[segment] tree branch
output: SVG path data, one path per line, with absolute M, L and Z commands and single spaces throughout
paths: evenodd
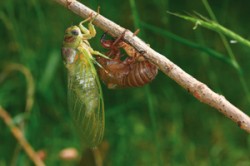
M 194 78 L 172 62 L 164 56 L 160 54 L 151 48 L 144 42 L 136 36 L 135 37 L 131 31 L 127 31 L 124 37 L 124 39 L 136 49 L 145 51 L 144 56 L 158 66 L 161 71 L 167 75 L 190 93 L 200 101 L 213 107 L 223 114 L 227 117 L 234 121 L 240 128 L 250 133 L 250 118 L 244 113 L 225 99 L 225 97 L 214 92 L 204 84 Z M 100 15 L 98 15 L 93 23 L 104 31 L 108 32 L 111 36 L 116 37 L 120 36 L 125 29 L 104 17 Z M 96 12 L 90 9 L 86 6 L 75 0 L 54 0 L 57 2 L 66 7 L 73 12 L 80 16 L 84 18 L 88 17 L 91 14 L 97 14 Z

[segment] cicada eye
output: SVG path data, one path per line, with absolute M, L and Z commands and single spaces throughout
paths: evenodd
M 71 33 L 76 36 L 79 34 L 79 31 L 76 30 L 72 30 Z

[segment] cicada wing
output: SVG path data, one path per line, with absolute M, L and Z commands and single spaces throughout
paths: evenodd
M 70 112 L 81 138 L 82 138 L 83 144 L 88 146 L 93 147 L 99 144 L 102 140 L 104 132 L 104 104 L 102 94 L 96 73 L 82 65 L 82 69 L 78 70 L 79 71 L 76 75 L 72 75 L 72 74 L 68 76 L 68 100 Z

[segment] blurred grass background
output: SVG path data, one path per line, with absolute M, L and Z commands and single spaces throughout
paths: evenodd
M 250 137 L 235 124 L 212 108 L 199 102 L 174 82 L 160 72 L 152 83 L 142 88 L 115 90 L 110 90 L 103 86 L 105 105 L 106 123 L 104 140 L 106 145 L 104 165 L 124 166 L 129 165 L 146 165 L 150 166 L 173 165 L 250 165 Z M 9 0 L 0 2 L 0 32 L 1 36 L 0 45 L 0 105 L 6 109 L 12 117 L 21 116 L 25 109 L 27 92 L 30 87 L 22 73 L 18 70 L 7 73 L 5 69 L 12 63 L 23 64 L 33 76 L 35 86 L 34 103 L 25 126 L 25 135 L 34 149 L 44 151 L 46 155 L 45 160 L 46 165 L 77 165 L 76 162 L 70 163 L 61 160 L 58 155 L 63 148 L 72 147 L 79 148 L 79 142 L 67 110 L 67 76 L 60 55 L 61 46 L 65 29 L 73 24 L 78 24 L 82 19 L 53 1 L 41 1 L 35 0 L 19 1 Z M 88 0 L 83 2 L 95 11 L 99 5 L 101 14 L 124 27 L 133 31 L 140 27 L 139 36 L 153 48 L 167 57 L 194 77 L 208 85 L 213 90 L 223 95 L 237 107 L 249 114 L 248 109 L 250 105 L 248 88 L 249 82 L 250 59 L 249 57 L 250 49 L 238 43 L 228 45 L 236 59 L 232 59 L 218 34 L 212 31 L 199 27 L 193 31 L 194 24 L 183 20 L 167 13 L 167 11 L 184 13 L 196 11 L 206 17 L 211 18 L 204 4 L 198 0 L 189 1 L 173 0 L 153 0 L 149 1 L 137 0 L 124 1 L 108 0 Z M 248 39 L 250 26 L 249 19 L 249 11 L 250 1 L 216 0 L 209 0 L 211 7 L 219 23 Z M 0 166 L 11 165 L 31 165 L 30 161 L 23 151 L 17 152 L 17 143 L 4 123 L 0 119 Z M 100 47 L 99 39 L 103 32 L 99 28 L 97 37 L 90 42 L 95 50 L 106 52 Z M 239 68 L 234 67 L 234 63 L 238 64 Z

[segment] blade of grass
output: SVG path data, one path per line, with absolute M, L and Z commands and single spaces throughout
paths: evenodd
M 152 94 L 149 86 L 145 86 L 144 89 L 146 93 L 148 109 L 149 109 L 150 118 L 152 125 L 152 130 L 154 134 L 154 142 L 156 146 L 157 157 L 156 155 L 157 163 L 159 165 L 163 165 L 160 153 L 160 144 L 157 140 L 157 127 L 156 110 L 154 108 L 154 103 L 152 99 L 153 98 L 153 94 Z M 130 0 L 130 5 L 133 17 L 134 23 L 135 28 L 140 28 L 140 19 L 137 10 L 135 0 Z M 139 36 L 143 36 L 143 30 L 141 30 L 141 35 Z
M 188 16 L 176 13 L 174 13 L 168 12 L 173 15 L 181 18 L 195 23 L 196 24 L 194 28 L 195 28 L 199 25 L 219 33 L 221 36 L 222 34 L 231 38 L 249 47 L 250 47 L 250 41 L 247 40 L 243 38 L 237 34 L 226 28 L 222 26 L 216 22 L 215 21 L 211 21 L 202 16 L 198 14 L 199 19 L 197 16 Z M 227 48 L 231 46 L 226 46 L 227 44 L 225 46 L 228 51 L 231 60 L 239 76 L 242 86 L 247 98 L 249 104 L 250 102 L 250 93 L 247 85 L 245 80 L 243 76 L 243 72 L 241 68 L 233 55 L 233 54 L 230 48 L 229 49 Z
M 154 32 L 170 38 L 180 43 L 193 48 L 204 52 L 208 55 L 224 62 L 228 64 L 233 67 L 235 67 L 233 62 L 224 55 L 214 50 L 204 46 L 191 41 L 181 37 L 177 35 L 167 31 L 165 29 L 159 28 L 155 26 L 148 24 L 144 22 L 142 22 L 140 23 L 142 27 L 152 31 Z
M 233 63 L 237 66 L 239 67 L 235 69 L 237 70 L 244 92 L 245 91 L 249 104 L 250 102 L 250 94 L 245 78 L 244 78 L 242 70 L 239 64 L 236 59 L 232 49 L 231 48 L 225 36 L 221 33 L 219 33 L 221 39 L 231 59 Z M 205 7 L 213 21 L 216 21 L 214 22 L 218 23 L 218 21 L 214 13 L 207 0 L 202 0 L 203 3 Z
M 220 33 L 224 34 L 224 35 L 245 45 L 248 47 L 250 47 L 250 41 L 246 39 L 245 39 L 239 35 L 232 31 L 213 21 L 209 20 L 204 20 L 204 17 L 200 18 L 199 18 L 196 16 L 189 16 L 176 13 L 173 13 L 168 11 L 168 13 L 173 15 L 191 22 L 195 23 L 195 28 L 200 25 L 201 26 L 206 28 L 217 32 Z M 197 15 L 200 17 L 201 17 L 201 15 Z
M 57 69 L 61 59 L 60 60 L 59 52 L 54 50 L 55 51 L 52 51 L 50 55 L 47 57 L 49 57 L 45 68 L 44 69 L 44 73 L 39 82 L 39 89 L 42 91 L 40 92 L 45 92 L 47 89 L 50 83 L 54 78 L 56 74 L 55 75 L 56 69 Z

